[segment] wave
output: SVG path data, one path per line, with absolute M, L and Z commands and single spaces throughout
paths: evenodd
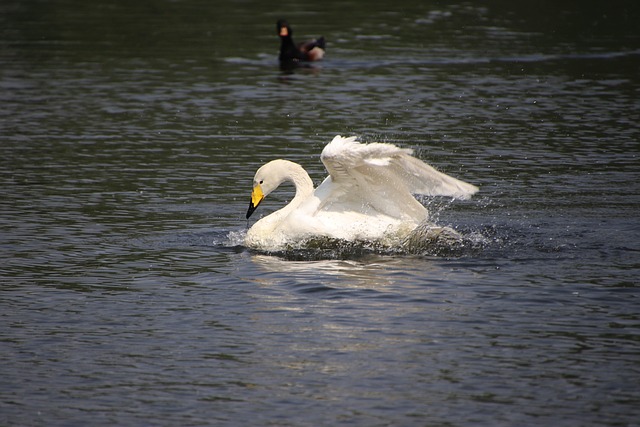
M 350 241 L 325 237 L 315 237 L 291 242 L 281 249 L 273 251 L 251 249 L 252 252 L 276 256 L 289 260 L 304 261 L 334 259 L 356 259 L 372 255 L 392 255 L 396 256 L 409 255 L 444 257 L 462 257 L 476 254 L 493 241 L 479 232 L 473 232 L 461 233 L 451 228 L 426 224 L 416 228 L 409 236 L 397 241 L 378 241 L 356 240 Z M 246 230 L 229 232 L 227 245 L 231 247 L 243 246 Z

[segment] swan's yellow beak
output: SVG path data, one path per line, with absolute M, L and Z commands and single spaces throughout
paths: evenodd
M 258 183 L 253 189 L 251 196 L 249 207 L 246 216 L 247 220 L 252 214 L 264 198 L 264 195 L 260 185 Z

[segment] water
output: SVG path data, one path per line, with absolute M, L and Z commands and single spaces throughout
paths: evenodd
M 328 2 L 303 8 L 298 3 L 225 2 L 50 2 L 31 0 L 0 5 L 0 255 L 0 424 L 7 425 L 585 425 L 636 426 L 640 417 L 639 223 L 640 57 L 639 7 L 633 2 L 570 8 L 549 1 L 532 7 L 496 1 L 482 3 L 386 2 Z M 364 250 L 261 254 L 241 247 L 252 176 L 262 163 L 280 156 L 303 164 L 317 184 L 325 176 L 318 154 L 335 133 L 400 144 L 443 171 L 482 188 L 471 201 L 425 200 L 438 224 L 454 227 L 476 243 L 460 253 L 399 255 Z M 318 66 L 281 74 L 276 62 L 275 20 L 286 15 L 298 37 L 323 35 L 329 40 L 326 60 Z M 291 198 L 291 188 L 283 188 L 266 199 L 254 216 L 268 214 Z

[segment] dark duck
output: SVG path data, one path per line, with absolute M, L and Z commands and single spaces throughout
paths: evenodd
M 292 30 L 287 21 L 282 19 L 277 22 L 277 31 L 281 41 L 279 60 L 282 65 L 294 65 L 301 62 L 309 62 L 321 60 L 325 52 L 325 42 L 324 37 L 300 43 L 296 45 L 292 38 Z

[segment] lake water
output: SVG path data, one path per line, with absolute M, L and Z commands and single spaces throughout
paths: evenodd
M 553 1 L 517 6 L 518 2 L 328 1 L 303 6 L 299 2 L 115 1 L 107 2 L 16 0 L 0 4 L 0 425 L 59 426 L 111 425 L 454 426 L 640 426 L 640 8 L 636 2 L 582 3 L 574 8 Z M 472 200 L 425 199 L 436 223 L 457 229 L 475 243 L 451 253 L 390 254 L 359 248 L 266 254 L 244 249 L 245 216 L 255 169 L 273 158 L 286 158 L 304 165 L 317 185 L 325 175 L 318 154 L 336 134 L 399 144 L 446 173 L 481 187 Z M 328 53 L 321 64 L 284 73 L 278 68 L 275 20 L 288 17 L 298 38 L 325 35 Z M 272 193 L 253 216 L 267 215 L 291 199 L 291 187 Z

